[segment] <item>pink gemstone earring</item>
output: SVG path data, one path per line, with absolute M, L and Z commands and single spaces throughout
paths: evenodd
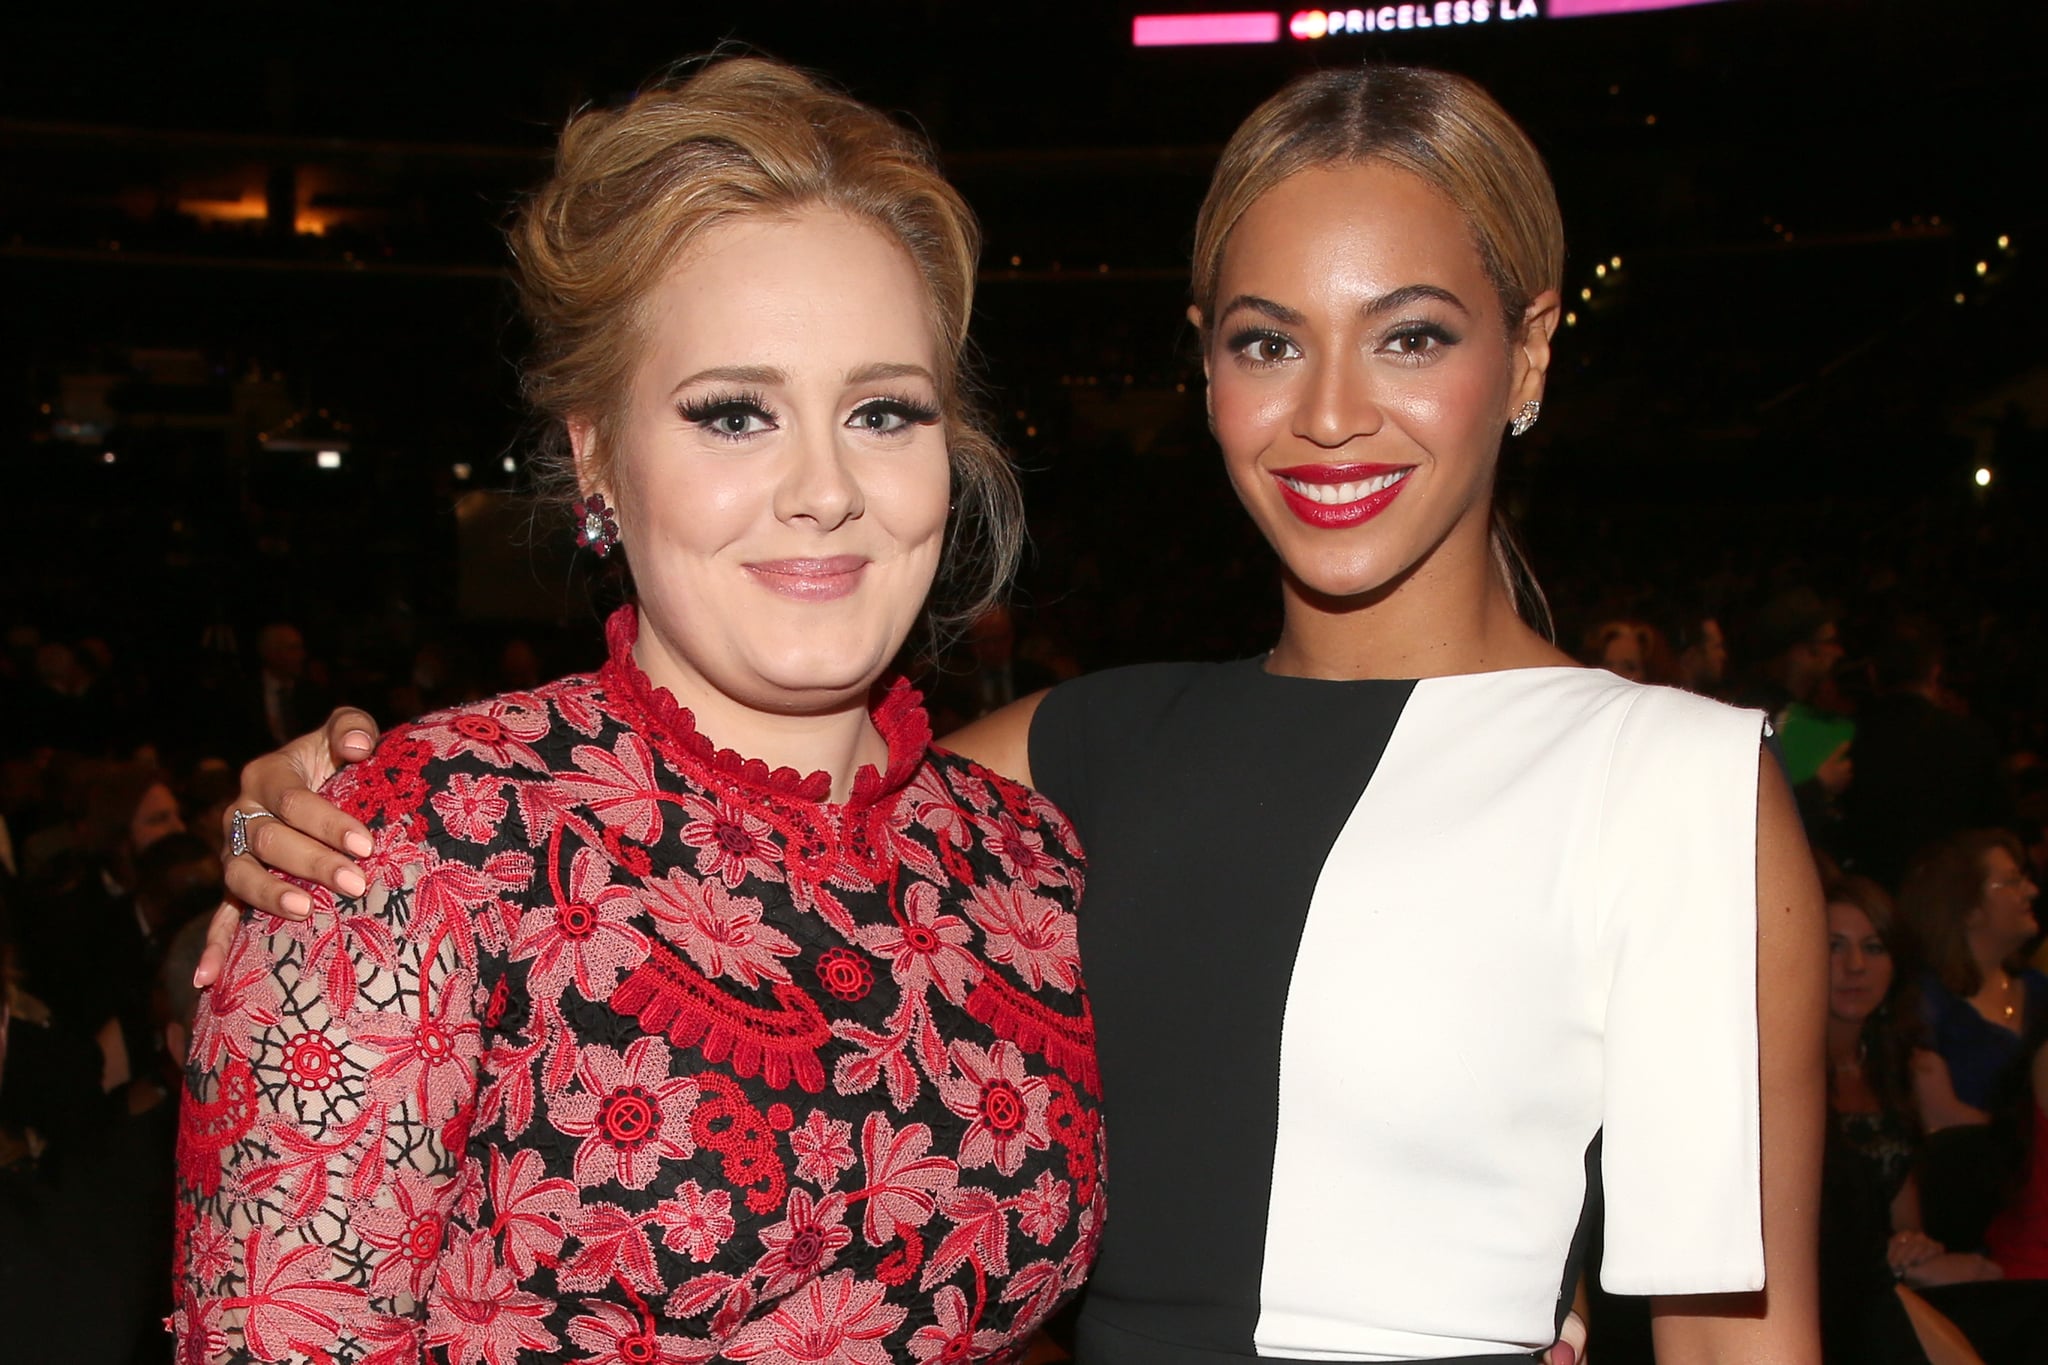
M 577 545 L 593 550 L 600 558 L 606 557 L 619 542 L 618 526 L 613 511 L 608 506 L 600 493 L 592 492 L 587 498 L 577 501 L 573 507 Z

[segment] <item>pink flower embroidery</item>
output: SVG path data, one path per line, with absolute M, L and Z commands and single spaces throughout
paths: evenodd
M 839 1362 L 845 1365 L 890 1365 L 888 1352 L 881 1341 L 903 1323 L 907 1310 L 886 1303 L 884 1286 L 874 1282 L 857 1280 L 851 1272 L 842 1272 L 806 1285 L 801 1293 L 786 1298 L 769 1317 L 747 1325 L 725 1347 L 725 1355 L 738 1360 L 761 1360 L 766 1365 L 816 1365 L 820 1362 Z
M 736 1225 L 732 1213 L 732 1196 L 729 1190 L 717 1189 L 706 1192 L 691 1178 L 678 1188 L 675 1198 L 662 1202 L 656 1209 L 656 1219 L 665 1230 L 663 1244 L 699 1262 L 711 1261 L 720 1246 L 732 1236 Z
M 1019 1228 L 1042 1246 L 1049 1245 L 1067 1224 L 1070 1212 L 1071 1188 L 1067 1181 L 1056 1179 L 1049 1171 L 1042 1171 L 1033 1186 L 1016 1196 L 1014 1203 L 1019 1215 Z
M 696 1150 L 688 1119 L 698 1097 L 695 1080 L 669 1075 L 671 1053 L 668 1044 L 660 1038 L 640 1037 L 622 1054 L 598 1044 L 581 1048 L 575 1074 L 582 1090 L 554 1097 L 549 1118 L 560 1132 L 584 1139 L 572 1162 L 576 1183 L 586 1188 L 614 1179 L 629 1189 L 643 1189 L 652 1181 L 662 1160 L 688 1158 Z
M 496 836 L 499 825 L 510 809 L 502 794 L 504 781 L 495 777 L 480 778 L 464 773 L 454 773 L 446 788 L 436 792 L 431 799 L 431 805 L 449 832 L 472 843 L 487 844 Z
M 543 1323 L 555 1306 L 546 1298 L 518 1289 L 512 1271 L 495 1261 L 489 1233 L 473 1233 L 461 1237 L 441 1267 L 428 1311 L 427 1344 L 454 1348 L 447 1353 L 452 1365 L 514 1365 L 522 1351 L 556 1351 L 561 1344 Z
M 847 1201 L 840 1195 L 829 1195 L 815 1202 L 807 1191 L 795 1188 L 789 1195 L 784 1220 L 761 1230 L 758 1237 L 768 1249 L 755 1268 L 765 1281 L 760 1292 L 764 1299 L 774 1298 L 821 1274 L 852 1239 L 852 1232 L 842 1224 Z
M 702 876 L 718 878 L 728 889 L 736 889 L 750 876 L 778 882 L 780 853 L 773 839 L 773 827 L 761 816 L 722 797 L 715 804 L 701 799 L 686 799 L 685 806 L 693 819 L 681 829 L 681 842 L 698 850 L 695 867 Z
M 647 908 L 672 932 L 668 936 L 709 977 L 731 976 L 754 988 L 764 979 L 782 984 L 791 980 L 789 970 L 777 959 L 795 956 L 800 951 L 796 943 L 779 930 L 762 922 L 764 904 L 756 898 L 730 895 L 719 881 L 699 881 L 680 871 L 646 884 L 653 897 Z
M 988 1051 L 966 1041 L 955 1041 L 949 1050 L 955 1069 L 939 1080 L 938 1091 L 950 1110 L 972 1121 L 959 1146 L 958 1157 L 962 1170 L 992 1164 L 1004 1175 L 1015 1175 L 1028 1150 L 1044 1150 L 1051 1142 L 1046 1114 L 1050 1094 L 1045 1078 L 1028 1074 L 1023 1052 L 1008 1041 L 996 1040 Z
M 945 998 L 957 1004 L 965 1002 L 968 989 L 984 968 L 966 945 L 973 939 L 973 929 L 957 916 L 939 913 L 940 902 L 936 888 L 922 881 L 911 884 L 903 894 L 903 923 L 858 926 L 854 936 L 871 951 L 890 960 L 893 977 L 905 995 L 921 994 L 935 984 Z
M 455 1193 L 454 1181 L 431 1182 L 415 1171 L 400 1170 L 393 1185 L 395 1204 L 356 1211 L 351 1224 L 366 1243 L 387 1253 L 378 1259 L 370 1283 L 371 1294 L 384 1298 L 408 1296 L 416 1300 L 423 1296 L 443 1246 L 446 1228 L 445 1212 Z
M 908 1345 L 913 1358 L 919 1362 L 941 1361 L 945 1365 L 981 1359 L 1004 1347 L 1008 1339 L 1001 1331 L 976 1330 L 969 1317 L 967 1301 L 960 1288 L 949 1285 L 938 1291 L 933 1303 L 935 1321 L 914 1333 Z
M 631 888 L 609 882 L 609 865 L 602 851 L 586 845 L 578 849 L 571 863 L 567 903 L 530 909 L 521 917 L 512 960 L 533 959 L 528 988 L 537 995 L 557 996 L 572 979 L 585 1000 L 604 1001 L 620 975 L 639 965 L 648 956 L 647 938 L 627 923 L 638 910 L 638 899 Z
M 637 1316 L 622 1305 L 587 1298 L 583 1303 L 588 1312 L 572 1319 L 565 1329 L 568 1339 L 589 1354 L 575 1361 L 572 1365 L 693 1365 L 709 1359 L 716 1351 L 716 1345 L 658 1333 L 651 1318 Z
M 840 1174 L 854 1163 L 855 1158 L 851 1142 L 852 1128 L 848 1122 L 830 1117 L 820 1110 L 813 1109 L 803 1125 L 790 1131 L 789 1142 L 797 1157 L 796 1176 L 826 1189 L 835 1184 Z
M 986 936 L 986 948 L 990 959 L 1010 966 L 1034 989 L 1040 989 L 1049 980 L 1063 991 L 1073 991 L 1078 983 L 1078 952 L 1075 916 L 1054 901 L 1011 885 L 974 886 L 967 911 Z

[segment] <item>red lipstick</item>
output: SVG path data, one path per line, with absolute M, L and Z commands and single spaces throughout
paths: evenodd
M 824 558 L 796 558 L 748 563 L 743 567 L 760 584 L 779 595 L 802 601 L 830 601 L 849 595 L 858 587 L 869 560 L 860 556 L 843 555 Z
M 1360 525 L 1384 511 L 1400 493 L 1413 466 L 1351 463 L 1343 464 L 1306 464 L 1268 471 L 1278 484 L 1285 505 L 1303 523 L 1319 529 L 1340 529 Z M 1317 493 L 1331 501 L 1320 500 Z

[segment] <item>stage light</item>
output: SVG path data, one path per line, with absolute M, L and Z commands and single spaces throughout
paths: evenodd
M 1618 254 L 1610 258 L 1609 264 L 1613 269 L 1618 271 L 1622 266 L 1622 259 Z
M 342 453 L 338 450 L 319 450 L 316 454 L 316 464 L 318 468 L 325 470 L 334 470 L 342 467 Z
M 1590 301 L 1593 295 L 1591 288 L 1587 287 L 1580 290 L 1580 296 L 1583 301 Z
M 1966 304 L 1966 295 L 1961 292 L 1957 292 L 1953 298 L 1954 303 L 1959 306 Z
M 100 462 L 107 465 L 111 465 L 116 463 L 117 458 L 115 453 L 111 451 L 104 451 L 100 458 Z
M 1604 262 L 1596 265 L 1595 269 L 1596 277 L 1604 279 L 1608 273 L 1609 268 Z
M 517 465 L 514 457 L 507 455 L 501 460 L 501 467 L 504 472 L 509 474 L 516 472 Z
M 1974 481 L 1977 487 L 1986 488 L 1991 484 L 1993 476 L 1992 471 L 1987 467 L 1978 467 L 1974 473 Z
M 1575 326 L 1578 320 L 1576 312 L 1568 312 L 1565 315 L 1564 319 L 1566 326 Z
M 2010 236 L 2002 233 L 1995 241 L 2000 250 L 2006 250 L 2010 248 Z
M 1975 266 L 1975 273 L 1981 277 L 1988 274 L 1988 261 L 1979 260 Z
M 472 465 L 468 462 L 455 462 L 452 467 L 452 471 L 455 478 L 460 481 L 466 481 L 472 476 Z

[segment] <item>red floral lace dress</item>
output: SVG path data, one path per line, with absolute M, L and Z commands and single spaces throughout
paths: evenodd
M 328 790 L 376 834 L 364 898 L 319 894 L 304 925 L 256 917 L 244 925 L 196 1026 L 180 1133 L 176 1330 L 185 1359 L 665 1365 L 708 1360 L 918 1362 L 1012 1355 L 1087 1272 L 1104 1212 L 1092 1021 L 1077 971 L 1074 909 L 1083 882 L 1078 844 L 1064 817 L 1037 795 L 936 749 L 915 693 L 899 685 L 875 711 L 891 761 L 860 773 L 850 801 L 828 805 L 825 774 L 802 777 L 715 749 L 631 661 L 631 610 L 613 618 L 605 668 L 402 726 Z

